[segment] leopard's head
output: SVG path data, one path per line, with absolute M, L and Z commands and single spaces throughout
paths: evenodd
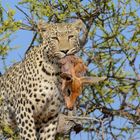
M 79 34 L 81 30 L 84 26 L 83 22 L 80 20 L 78 20 L 72 23 L 48 23 L 42 22 L 44 21 L 39 22 L 38 26 L 38 30 L 42 38 L 42 39 L 43 42 L 47 42 L 49 49 L 54 57 L 62 58 L 63 57 L 67 55 L 74 54 L 80 49 L 79 38 Z

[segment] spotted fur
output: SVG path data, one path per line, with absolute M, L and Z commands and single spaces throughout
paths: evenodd
M 42 42 L 39 46 L 31 48 L 27 53 L 23 61 L 16 64 L 8 69 L 5 74 L 0 77 L 0 95 L 3 101 L 0 110 L 0 121 L 5 123 L 9 125 L 15 122 L 19 130 L 20 140 L 54 140 L 56 133 L 58 113 L 59 113 L 63 102 L 62 94 L 60 93 L 61 87 L 61 83 L 59 73 L 60 75 L 60 68 L 58 64 L 58 60 L 66 55 L 72 54 L 76 53 L 79 49 L 79 42 L 78 37 L 81 27 L 81 22 L 79 20 L 73 23 L 66 23 L 48 24 L 41 21 L 38 25 L 38 31 L 42 37 Z M 38 135 L 36 130 L 38 130 Z

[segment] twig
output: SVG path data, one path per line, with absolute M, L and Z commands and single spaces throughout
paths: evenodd
M 65 116 L 65 119 L 68 120 L 72 120 L 76 119 L 81 120 L 88 120 L 100 122 L 102 121 L 95 118 L 88 117 L 84 117 L 72 116 Z
M 27 25 L 23 23 L 22 22 L 22 27 L 20 29 L 26 30 L 35 31 L 36 29 L 36 25 L 33 19 L 26 13 L 20 8 L 17 6 L 15 6 L 18 10 L 24 14 L 28 22 L 31 26 Z
M 105 140 L 104 131 L 104 121 L 101 122 L 102 132 L 102 140 Z
M 36 31 L 36 28 L 34 26 L 30 26 L 23 23 L 22 22 L 22 27 L 19 29 L 31 31 Z
M 138 82 L 140 82 L 140 80 L 135 78 L 124 77 L 112 76 L 107 76 L 107 78 L 114 79 L 122 80 L 126 80 L 129 81 L 127 80 Z
M 25 53 L 26 55 L 27 53 L 33 46 L 33 44 L 36 38 L 38 33 L 36 32 L 28 48 Z
M 29 22 L 29 23 L 33 20 L 28 16 L 29 15 L 25 13 L 22 9 L 17 6 L 15 6 L 16 8 L 26 16 L 26 18 Z
M 32 46 L 36 38 L 38 33 L 36 32 L 30 44 L 30 46 Z
M 98 7 L 97 8 L 94 12 L 89 20 L 87 26 L 86 24 L 86 28 L 81 39 L 80 38 L 80 43 L 82 47 L 86 44 L 87 40 L 86 42 L 88 34 L 93 23 L 94 20 L 98 15 L 99 17 L 100 11 Z

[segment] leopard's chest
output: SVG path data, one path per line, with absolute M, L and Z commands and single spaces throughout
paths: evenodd
M 59 74 L 60 70 L 59 66 L 55 63 L 51 62 L 46 62 L 39 60 L 36 63 L 36 65 L 26 65 L 25 69 L 26 73 L 26 76 L 22 76 L 21 81 L 22 85 L 20 88 L 22 92 L 21 94 L 25 94 L 25 97 L 32 103 L 33 109 L 33 114 L 37 119 L 41 120 L 49 118 L 55 115 L 60 111 L 62 102 L 61 85 Z M 23 82 L 24 84 L 23 90 L 22 91 Z M 33 67 L 31 70 L 31 66 Z
M 58 81 L 48 77 L 47 79 L 43 80 L 40 82 L 38 84 L 35 88 L 34 92 L 30 93 L 29 97 L 28 97 L 31 101 L 34 107 L 34 116 L 39 120 L 45 120 L 56 115 L 60 111 L 63 101 L 62 95 L 60 91 L 60 86 Z

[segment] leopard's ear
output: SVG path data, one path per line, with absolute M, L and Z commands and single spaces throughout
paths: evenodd
M 82 20 L 78 19 L 76 21 L 72 23 L 73 27 L 79 32 L 82 30 L 85 30 L 85 25 Z
M 95 84 L 99 82 L 103 81 L 107 78 L 105 77 L 83 77 L 82 76 L 81 81 L 83 85 L 88 84 Z
M 39 20 L 38 25 L 37 23 L 37 28 L 39 32 L 41 32 L 46 31 L 49 27 L 51 25 L 43 20 Z

